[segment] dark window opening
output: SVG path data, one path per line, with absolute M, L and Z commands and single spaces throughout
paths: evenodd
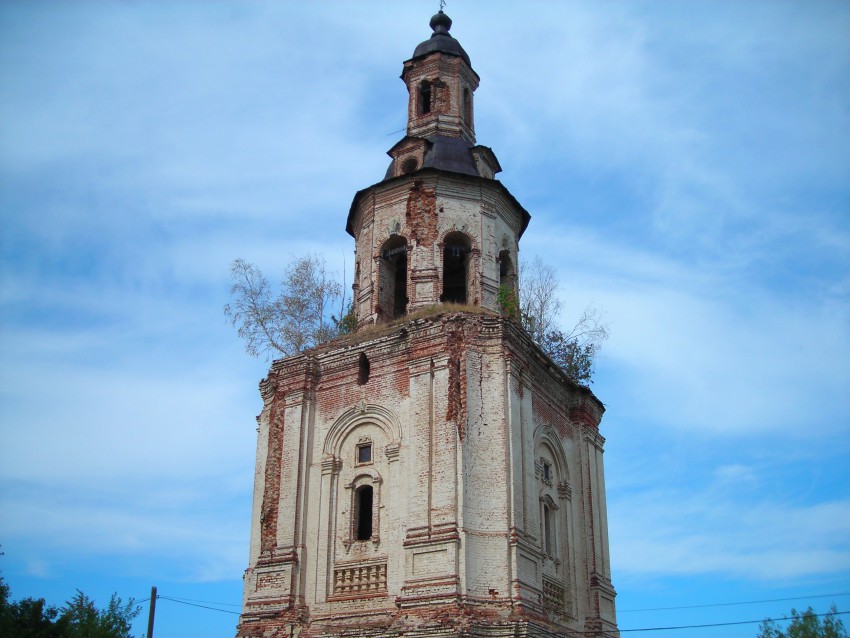
M 499 264 L 499 286 L 512 292 L 515 300 L 517 293 L 516 286 L 517 280 L 515 268 L 510 256 L 510 252 L 506 250 L 502 250 L 499 254 L 498 262 Z
M 425 115 L 431 112 L 432 89 L 430 82 L 424 81 L 419 85 L 418 106 L 418 111 L 420 115 Z
M 465 120 L 468 124 L 471 124 L 472 118 L 471 95 L 469 88 L 464 88 L 463 111 L 463 116 Z
M 446 239 L 444 244 L 443 273 L 443 293 L 441 298 L 443 302 L 467 304 L 469 276 L 468 268 L 471 249 L 467 239 L 462 233 L 451 233 Z
M 393 318 L 403 316 L 406 312 L 408 300 L 407 295 L 407 256 L 405 251 L 398 255 L 396 263 L 395 274 L 395 292 L 393 300 Z
M 400 236 L 392 236 L 384 245 L 381 252 L 380 297 L 379 305 L 384 315 L 390 318 L 396 318 L 406 314 L 408 301 L 407 292 L 407 273 L 408 265 L 406 240 Z
M 372 536 L 373 531 L 372 527 L 373 507 L 373 490 L 372 486 L 363 486 L 357 490 L 355 497 L 355 506 L 356 541 L 369 540 Z
M 367 444 L 362 444 L 357 447 L 357 460 L 358 464 L 366 464 L 372 462 L 372 447 L 371 442 Z
M 515 278 L 515 272 L 512 260 L 511 260 L 509 251 L 503 249 L 499 254 L 499 266 L 500 284 L 505 285 L 512 285 Z
M 543 466 L 543 477 L 546 482 L 551 482 L 552 476 L 552 469 L 550 464 L 544 461 Z
M 545 553 L 551 556 L 553 553 L 554 538 L 553 540 L 552 518 L 551 511 L 548 505 L 544 504 L 543 507 L 544 546 Z
M 364 385 L 368 382 L 370 373 L 370 363 L 365 353 L 360 353 L 358 364 L 358 385 Z
M 402 172 L 407 175 L 416 171 L 418 167 L 418 161 L 414 158 L 407 158 L 402 164 Z

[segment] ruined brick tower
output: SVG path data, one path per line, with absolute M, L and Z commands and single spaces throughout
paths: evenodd
M 516 291 L 517 244 L 531 217 L 494 175 L 502 170 L 492 150 L 475 142 L 473 96 L 479 80 L 464 49 L 449 33 L 451 20 L 441 11 L 430 20 L 434 35 L 416 47 L 401 76 L 409 92 L 407 135 L 388 152 L 393 159 L 383 180 L 355 194 L 346 225 L 356 244 L 354 295 L 358 332 L 274 364 L 260 387 L 264 405 L 259 421 L 250 557 L 238 635 L 244 637 L 494 637 L 618 636 L 610 575 L 600 422 L 604 407 L 589 389 L 576 384 L 545 356 L 516 323 L 499 315 L 499 289 Z

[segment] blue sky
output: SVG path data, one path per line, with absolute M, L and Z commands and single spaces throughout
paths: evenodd
M 290 256 L 319 250 L 336 270 L 351 273 L 352 241 L 343 228 L 353 193 L 383 178 L 389 149 L 403 134 L 407 101 L 400 65 L 426 36 L 437 2 L 7 2 L 0 4 L 0 539 L 0 568 L 15 597 L 38 596 L 60 604 L 79 588 L 105 603 L 111 591 L 144 600 L 154 584 L 161 594 L 236 612 L 247 559 L 259 382 L 267 363 L 249 358 L 223 315 L 231 260 L 244 257 L 275 279 Z M 445 8 L 482 81 L 475 100 L 478 142 L 494 148 L 505 171 L 499 177 L 533 216 L 520 248 L 525 258 L 539 255 L 559 271 L 565 326 L 589 303 L 604 308 L 612 329 L 592 388 L 605 403 L 606 471 L 613 574 L 621 629 L 750 620 L 803 607 L 850 609 L 850 165 L 850 7 L 847 2 L 456 2 Z M 156 636 L 233 636 L 237 615 L 159 600 Z M 756 625 L 661 632 L 671 636 L 753 636 Z M 689 609 L 637 610 L 787 598 L 794 600 Z

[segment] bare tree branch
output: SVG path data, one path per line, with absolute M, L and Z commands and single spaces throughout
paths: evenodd
M 524 326 L 534 340 L 539 343 L 551 329 L 561 310 L 561 303 L 556 295 L 558 284 L 554 269 L 551 265 L 545 264 L 538 256 L 531 263 L 525 262 L 520 263 L 519 277 L 520 283 L 520 311 Z
M 557 295 L 558 282 L 553 267 L 543 262 L 538 256 L 531 262 L 521 262 L 520 273 L 520 322 L 531 337 L 571 378 L 581 383 L 592 383 L 595 359 L 609 335 L 609 326 L 604 321 L 604 315 L 597 307 L 589 306 L 584 309 L 575 325 L 567 332 L 562 331 L 557 324 L 562 304 Z
M 232 302 L 223 307 L 225 314 L 246 344 L 246 351 L 253 356 L 281 354 L 289 356 L 334 338 L 338 333 L 337 323 L 329 315 L 334 300 L 341 295 L 341 286 L 327 270 L 324 259 L 316 254 L 293 259 L 286 268 L 281 282 L 279 295 L 273 299 L 268 281 L 257 268 L 241 259 L 235 260 L 231 267 L 232 284 L 231 289 Z

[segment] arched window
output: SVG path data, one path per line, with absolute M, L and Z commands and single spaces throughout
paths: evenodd
M 373 505 L 374 493 L 372 485 L 365 485 L 358 488 L 355 493 L 355 502 L 353 523 L 355 530 L 355 539 L 359 541 L 367 540 L 371 539 L 373 532 Z
M 348 532 L 342 540 L 347 550 L 352 544 L 369 540 L 377 546 L 380 542 L 381 490 L 382 480 L 379 469 L 388 461 L 387 456 L 380 454 L 376 455 L 375 441 L 367 436 L 359 438 L 356 444 L 349 448 L 347 457 L 343 459 L 343 474 L 348 473 L 345 469 L 346 465 L 353 469 L 356 476 L 352 481 L 344 486 L 349 491 L 346 496 L 347 506 L 341 502 L 339 512 L 346 517 L 347 522 L 340 521 L 344 530 L 347 525 Z
M 467 303 L 470 284 L 469 262 L 471 254 L 471 248 L 469 240 L 463 233 L 453 232 L 445 237 L 443 252 L 443 293 L 440 299 L 444 302 L 463 304 Z
M 432 90 L 431 82 L 425 80 L 420 83 L 418 90 L 418 105 L 417 109 L 419 115 L 424 115 L 431 112 Z
M 398 235 L 392 235 L 383 245 L 380 255 L 379 305 L 380 314 L 389 319 L 400 317 L 406 314 L 408 301 L 407 292 L 407 271 L 408 267 L 406 238 Z
M 471 93 L 468 88 L 464 88 L 463 97 L 463 117 L 466 122 L 471 126 L 472 118 L 472 104 Z

